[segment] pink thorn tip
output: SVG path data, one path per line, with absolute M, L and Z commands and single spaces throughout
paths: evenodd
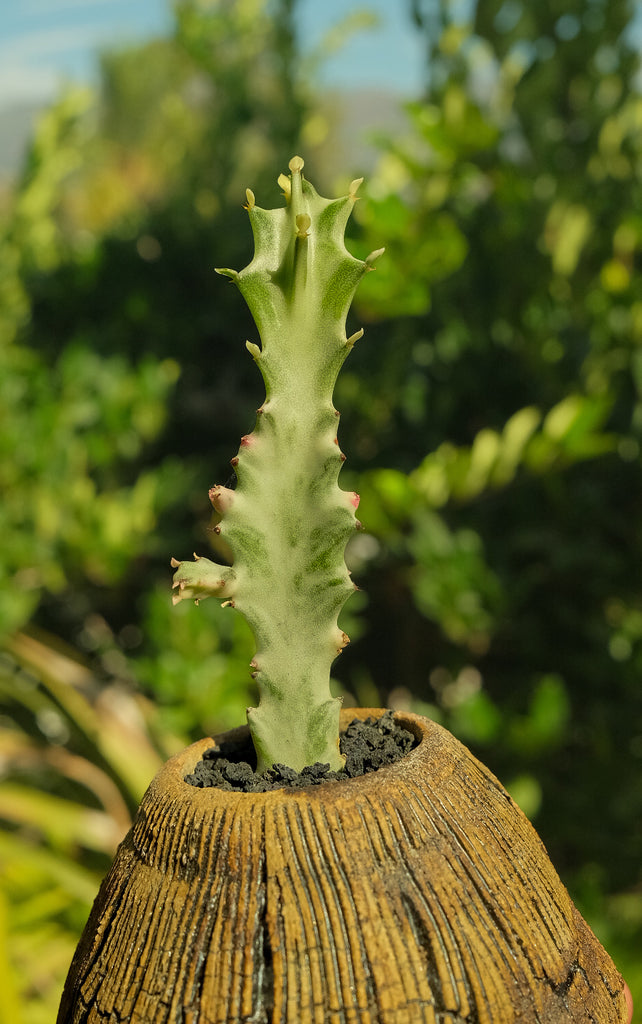
M 216 485 L 210 489 L 208 493 L 209 499 L 215 510 L 222 514 L 230 507 L 234 499 L 234 491 L 225 487 L 220 485 Z
M 353 491 L 350 498 L 352 504 L 355 509 L 358 508 L 360 501 L 360 495 Z
M 341 631 L 340 634 L 341 641 L 339 646 L 337 649 L 337 653 L 340 654 L 350 641 L 349 637 L 345 632 Z

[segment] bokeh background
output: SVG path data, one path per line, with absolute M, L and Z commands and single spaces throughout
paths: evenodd
M 336 395 L 346 462 L 341 485 L 361 492 L 364 527 L 348 553 L 360 589 L 342 620 L 353 642 L 335 665 L 335 687 L 347 703 L 413 708 L 446 725 L 497 773 L 534 822 L 572 895 L 642 1001 L 642 112 L 639 7 L 623 0 L 422 0 L 394 5 L 396 27 L 386 26 L 385 6 L 315 5 L 338 19 L 326 31 L 303 0 L 183 0 L 133 42 L 111 42 L 45 104 L 48 86 L 34 79 L 38 110 L 3 107 L 0 206 L 0 1007 L 1 1024 L 52 1024 L 69 961 L 98 884 L 149 780 L 163 759 L 192 739 L 239 724 L 254 697 L 248 669 L 253 642 L 241 618 L 212 602 L 171 607 L 169 558 L 218 551 L 207 488 L 230 477 L 229 462 L 262 399 L 260 380 L 243 342 L 257 335 L 237 291 L 213 274 L 213 266 L 242 267 L 251 256 L 251 236 L 242 204 L 247 185 L 264 207 L 280 203 L 276 178 L 296 152 L 322 194 L 342 194 L 353 177 L 368 175 L 350 230 L 350 247 L 357 256 L 384 245 L 388 251 L 358 293 L 349 327 L 367 329 L 342 372 Z

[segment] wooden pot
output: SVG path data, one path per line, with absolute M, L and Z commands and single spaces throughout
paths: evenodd
M 494 776 L 443 728 L 418 715 L 397 712 L 396 719 L 416 736 L 420 744 L 398 763 L 356 779 L 297 790 L 250 794 L 195 788 L 183 781 L 214 740 L 203 739 L 169 761 L 153 780 L 98 895 L 68 974 L 57 1024 L 405 1024 L 608 1024 L 627 1020 L 622 978 L 570 900 L 532 826 Z M 342 711 L 342 728 L 354 717 L 380 716 L 381 710 Z M 244 728 L 217 739 L 244 736 Z

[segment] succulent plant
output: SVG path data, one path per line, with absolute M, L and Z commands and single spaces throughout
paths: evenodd
M 360 496 L 340 489 L 337 480 L 344 457 L 337 440 L 338 413 L 332 400 L 335 382 L 342 364 L 363 331 L 346 338 L 345 321 L 357 285 L 384 250 L 375 251 L 362 262 L 345 249 L 344 233 L 362 178 L 352 182 L 348 195 L 334 200 L 321 197 L 303 175 L 303 160 L 296 156 L 289 162 L 290 175 L 277 179 L 287 199 L 285 208 L 266 210 L 257 206 L 251 189 L 247 189 L 247 208 L 254 236 L 255 255 L 242 271 L 219 269 L 237 285 L 257 323 L 261 344 L 245 343 L 263 375 L 266 393 L 252 432 L 242 438 L 238 454 L 231 460 L 237 475 L 237 488 L 213 486 L 209 497 L 221 520 L 215 529 L 228 542 L 233 554 L 233 566 L 224 566 L 197 555 L 192 563 L 173 560 L 175 601 L 216 596 L 243 613 L 254 634 L 257 651 L 250 665 L 260 693 L 258 707 L 248 709 L 248 721 L 260 771 L 278 762 L 298 770 L 319 760 L 339 770 L 343 762 L 339 749 L 339 700 L 330 693 L 330 667 L 349 639 L 337 624 L 338 613 L 355 588 L 343 558 L 347 541 L 360 525 L 355 515 Z

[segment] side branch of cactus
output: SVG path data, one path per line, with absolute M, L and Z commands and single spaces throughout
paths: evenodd
M 243 271 L 219 270 L 233 280 L 242 293 L 259 329 L 261 345 L 246 343 L 264 379 L 266 394 L 252 433 L 242 438 L 238 454 L 232 461 L 239 481 L 235 491 L 217 485 L 209 496 L 221 519 L 217 529 L 234 552 L 233 568 L 220 566 L 201 557 L 194 563 L 175 563 L 177 599 L 220 596 L 246 616 L 256 638 L 256 653 L 251 665 L 259 690 L 259 705 L 247 712 L 260 770 L 280 762 L 297 769 L 320 760 L 339 770 L 339 701 L 330 694 L 330 667 L 349 639 L 338 627 L 337 616 L 354 587 L 343 559 L 347 540 L 359 525 L 355 515 L 359 495 L 341 490 L 336 480 L 345 457 L 337 444 L 338 413 L 331 400 L 339 368 L 362 332 L 346 338 L 345 321 L 356 287 L 383 249 L 361 262 L 345 249 L 344 233 L 360 181 L 353 182 L 348 196 L 334 200 L 322 199 L 302 174 L 303 162 L 298 156 L 290 160 L 290 176 L 279 176 L 287 206 L 274 210 L 260 209 L 248 188 L 247 206 L 255 242 L 255 257 Z

